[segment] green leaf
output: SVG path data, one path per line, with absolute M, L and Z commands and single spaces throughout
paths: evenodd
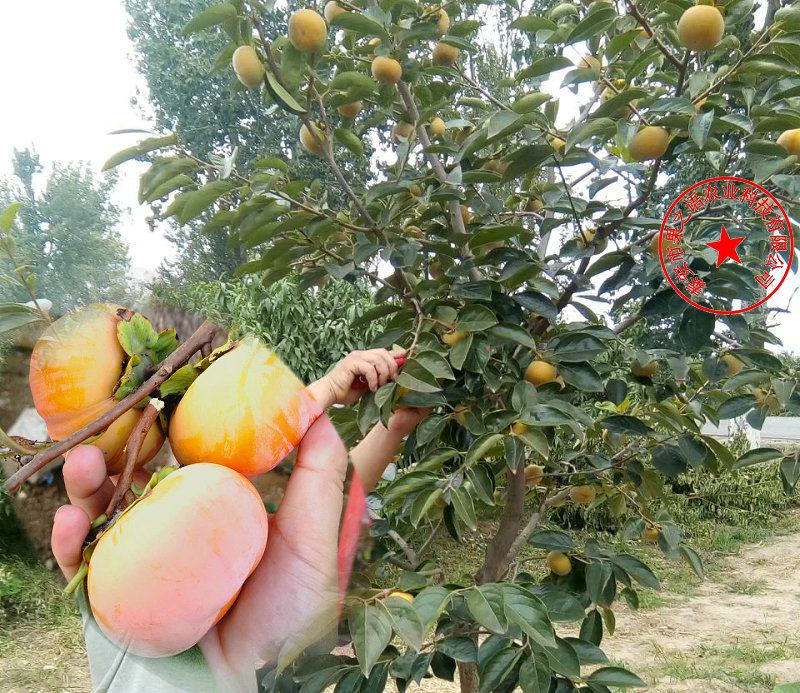
M 687 471 L 687 463 L 679 447 L 671 444 L 658 444 L 651 451 L 653 463 L 657 470 L 668 477 L 675 478 Z
M 477 332 L 485 330 L 497 323 L 497 320 L 493 312 L 484 306 L 476 304 L 471 304 L 464 307 L 459 315 L 457 323 L 457 330 L 468 332 Z
M 470 447 L 466 457 L 466 466 L 471 467 L 477 462 L 481 460 L 494 449 L 500 446 L 503 442 L 504 436 L 498 433 L 483 435 L 474 440 Z
M 363 143 L 359 137 L 351 130 L 346 128 L 336 128 L 334 131 L 334 138 L 352 153 L 357 156 L 363 154 L 364 148 Z
M 521 345 L 532 349 L 535 345 L 535 341 L 528 331 L 520 326 L 512 323 L 501 323 L 489 328 L 489 334 L 499 339 L 499 340 Z
M 570 593 L 557 587 L 552 583 L 546 582 L 532 588 L 531 592 L 543 602 L 550 620 L 560 622 L 573 622 L 581 620 L 584 616 L 585 608 L 582 602 Z
M 371 35 L 386 36 L 387 32 L 382 25 L 363 13 L 349 11 L 338 14 L 330 23 L 331 27 L 342 28 L 352 31 L 359 35 Z
M 469 492 L 461 488 L 451 489 L 450 499 L 453 507 L 458 518 L 468 527 L 473 531 L 477 529 L 477 519 L 472 498 Z
M 486 629 L 495 633 L 504 633 L 506 629 L 506 619 L 504 609 L 504 599 L 503 594 L 497 586 L 492 583 L 478 587 L 474 587 L 466 592 L 466 603 L 470 613 L 476 621 Z
M 18 211 L 21 206 L 21 202 L 15 202 L 6 207 L 0 215 L 0 231 L 6 233 L 10 232 Z
M 267 70 L 265 84 L 270 94 L 279 107 L 286 111 L 295 115 L 303 115 L 308 111 L 297 102 L 295 98 L 281 85 L 274 74 L 269 70 Z
M 740 469 L 757 464 L 771 461 L 782 457 L 784 453 L 774 448 L 756 448 L 745 453 L 738 458 L 733 465 L 733 469 Z
M 356 653 L 363 675 L 368 676 L 379 657 L 390 641 L 392 636 L 392 627 L 389 614 L 381 607 L 359 603 L 350 608 L 348 615 L 348 625 Z
M 652 429 L 647 426 L 640 420 L 634 417 L 625 415 L 612 415 L 598 422 L 610 432 L 625 435 L 647 436 Z
M 414 391 L 428 393 L 437 392 L 442 389 L 438 383 L 435 375 L 426 369 L 420 362 L 415 359 L 411 359 L 405 363 L 396 380 L 396 383 L 401 386 L 406 387 Z
M 611 558 L 611 561 L 641 584 L 657 591 L 661 591 L 661 583 L 649 567 L 636 557 L 628 554 L 621 554 Z
M 616 131 L 616 125 L 615 121 L 609 118 L 596 118 L 587 122 L 571 131 L 567 138 L 564 151 L 567 152 L 574 146 L 582 143 L 596 136 L 603 136 L 606 138 L 613 136 Z
M 197 190 L 181 194 L 185 201 L 180 211 L 177 216 L 179 222 L 183 225 L 196 218 L 208 209 L 216 200 L 236 187 L 236 184 L 230 181 L 218 180 L 209 183 Z
M 556 643 L 553 629 L 548 617 L 544 604 L 534 595 L 529 591 L 518 585 L 504 584 L 502 587 L 504 595 L 504 612 L 509 622 L 515 623 L 535 642 L 544 647 L 554 647 Z
M 548 460 L 549 450 L 549 442 L 546 435 L 541 430 L 530 428 L 523 433 L 517 434 L 517 437 L 541 457 L 545 460 Z
M 528 543 L 534 546 L 552 551 L 567 552 L 575 551 L 576 547 L 572 538 L 564 532 L 559 530 L 540 530 L 535 532 L 529 537 Z
M 732 397 L 728 399 L 720 405 L 717 411 L 717 416 L 721 419 L 731 419 L 743 415 L 755 406 L 756 398 L 753 394 L 746 394 Z
M 522 690 L 526 693 L 549 693 L 551 677 L 549 664 L 546 658 L 536 651 L 532 656 L 524 661 L 520 667 L 519 676 L 519 683 Z
M 34 308 L 21 304 L 3 304 L 0 308 L 0 334 L 7 333 L 19 328 L 40 322 L 44 323 L 42 316 Z
M 522 650 L 517 647 L 510 647 L 496 652 L 479 670 L 479 676 L 480 680 L 479 693 L 490 693 L 496 690 L 501 683 L 511 672 L 522 655 Z
M 625 688 L 630 687 L 646 687 L 647 684 L 639 677 L 626 669 L 619 667 L 604 667 L 596 670 L 586 679 L 588 683 L 594 683 Z
M 540 16 L 534 15 L 528 15 L 517 19 L 510 24 L 510 28 L 516 28 L 528 33 L 535 33 L 543 29 L 551 31 L 556 31 L 558 27 L 555 23 L 550 20 Z
M 410 602 L 403 598 L 390 596 L 382 602 L 391 618 L 394 630 L 417 652 L 423 646 L 424 628 L 419 615 Z
M 439 353 L 431 350 L 420 351 L 413 360 L 420 364 L 430 373 L 436 378 L 454 380 L 455 378 L 451 368 L 446 359 Z
M 224 3 L 212 6 L 204 10 L 197 15 L 186 24 L 182 31 L 183 36 L 187 36 L 210 27 L 221 24 L 237 16 L 237 11 L 234 5 L 229 3 Z
M 574 333 L 565 335 L 552 340 L 550 346 L 557 360 L 563 362 L 582 362 L 590 360 L 604 351 L 605 347 L 600 339 L 594 336 L 583 333 Z
M 581 638 L 568 637 L 564 639 L 573 647 L 577 654 L 581 665 L 600 664 L 607 663 L 609 660 L 603 651 L 597 646 L 591 642 Z M 596 610 L 590 613 L 597 614 Z
M 518 82 L 528 79 L 536 78 L 573 65 L 572 61 L 565 57 L 560 55 L 547 57 L 536 59 L 527 67 L 519 71 L 515 77 Z
M 102 170 L 106 171 L 119 165 L 129 160 L 142 158 L 149 152 L 175 145 L 178 143 L 177 135 L 172 134 L 164 137 L 154 138 L 149 138 L 132 147 L 123 150 L 113 155 L 103 165 Z
M 714 109 L 709 109 L 694 116 L 690 119 L 688 129 L 690 135 L 700 149 L 703 149 L 709 135 L 714 117 Z
M 685 350 L 689 353 L 695 353 L 708 344 L 709 344 L 711 335 L 714 331 L 715 319 L 714 314 L 690 306 L 684 311 L 678 333 L 679 339 Z
M 580 663 L 576 651 L 569 642 L 559 637 L 556 637 L 556 646 L 551 648 L 546 648 L 546 653 L 552 668 L 557 672 L 569 678 L 577 678 L 580 674 Z
M 451 591 L 442 586 L 437 585 L 426 588 L 416 595 L 413 604 L 415 609 L 419 615 L 426 631 L 435 622 L 443 611 L 451 596 Z
M 780 470 L 781 478 L 784 488 L 785 493 L 789 494 L 793 492 L 800 477 L 800 456 L 796 455 L 784 457 L 780 464 Z
M 603 3 L 596 3 L 590 6 L 590 10 L 582 20 L 575 26 L 566 39 L 567 45 L 588 39 L 606 30 L 617 19 L 617 13 L 615 9 Z
M 464 637 L 450 637 L 437 643 L 437 649 L 458 662 L 473 662 L 477 660 L 477 646 L 470 638 Z
M 119 322 L 117 326 L 117 336 L 120 344 L 125 352 L 130 356 L 137 354 L 142 354 L 145 350 L 150 349 L 156 345 L 159 339 L 159 335 L 153 328 L 151 324 L 144 316 L 139 313 L 133 313 L 129 319 L 124 319 Z
M 563 378 L 566 383 L 584 392 L 605 392 L 605 387 L 600 377 L 591 365 L 584 363 L 579 363 L 569 364 L 563 363 L 559 365 L 558 372 Z
M 556 307 L 552 300 L 543 294 L 535 291 L 526 291 L 510 296 L 524 308 L 532 313 L 546 318 L 551 322 L 555 322 L 558 312 Z
M 687 545 L 681 543 L 680 548 L 681 554 L 695 573 L 700 579 L 704 579 L 704 573 L 702 561 L 698 553 L 693 549 Z

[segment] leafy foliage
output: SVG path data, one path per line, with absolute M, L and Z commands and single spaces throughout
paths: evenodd
M 228 246 L 247 256 L 236 273 L 270 286 L 291 277 L 301 291 L 338 279 L 378 286 L 361 321 L 384 320 L 371 345 L 411 347 L 402 374 L 340 416 L 353 439 L 401 405 L 432 408 L 370 502 L 374 543 L 356 579 L 345 617 L 355 656 L 310 656 L 263 683 L 281 690 L 381 690 L 391 676 L 401 691 L 428 674 L 451 680 L 457 667 L 464 691 L 604 691 L 644 685 L 634 673 L 609 665 L 599 645 L 616 627 L 612 606 L 622 598 L 635 609 L 641 590 L 661 588 L 654 571 L 629 551 L 625 542 L 647 540 L 703 576 L 702 562 L 675 518 L 665 489 L 701 471 L 720 476 L 778 460 L 784 490 L 792 492 L 798 479 L 796 461 L 766 447 L 737 454 L 702 432 L 703 423 L 741 416 L 758 429 L 768 413 L 799 407 L 796 379 L 765 346 L 776 342 L 760 313 L 714 315 L 688 305 L 668 285 L 652 244 L 667 209 L 650 201 L 662 170 L 674 175 L 683 160 L 700 160 L 719 176 L 732 164 L 773 193 L 796 219 L 797 156 L 775 142 L 778 133 L 800 125 L 796 7 L 780 9 L 765 31 L 749 32 L 753 6 L 745 0 L 732 0 L 723 6 L 727 35 L 701 56 L 685 51 L 675 30 L 684 6 L 529 4 L 490 16 L 472 5 L 425 9 L 399 1 L 350 5 L 330 23 L 328 49 L 302 54 L 260 3 L 235 0 L 200 13 L 183 31 L 212 27 L 208 36 L 225 36 L 220 68 L 239 45 L 252 45 L 266 74 L 265 87 L 245 93 L 274 106 L 295 133 L 304 128 L 306 151 L 325 163 L 335 182 L 311 179 L 283 145 L 248 163 L 188 157 L 184 139 L 149 156 L 142 198 L 167 197 L 161 216 L 211 236 L 225 233 Z M 753 205 L 743 210 L 722 198 L 686 234 L 687 269 L 707 284 L 698 301 L 721 311 L 762 295 L 751 273 L 771 247 Z M 476 532 L 482 512 L 497 505 L 505 509 L 475 580 L 457 584 L 423 557 L 430 543 L 396 539 L 445 531 L 458 542 Z M 573 538 L 544 523 L 566 504 L 619 519 L 622 544 L 610 546 L 591 537 Z M 740 249 L 745 262 L 716 269 L 709 242 L 721 217 L 747 231 Z M 376 176 L 354 176 L 338 162 L 358 153 L 358 142 L 377 142 L 383 147 Z M 518 552 L 529 542 L 552 571 L 541 582 L 525 571 Z M 403 570 L 397 581 L 404 598 L 381 586 L 387 561 Z M 647 155 L 637 138 L 646 125 L 666 147 Z M 395 85 L 391 62 L 369 66 L 376 57 L 396 59 L 403 75 Z M 363 102 L 355 118 L 337 116 L 339 105 Z M 579 623 L 579 638 L 559 636 L 561 622 Z M 503 37 L 497 49 L 485 50 L 497 28 Z M 447 118 L 445 132 L 433 132 L 433 117 Z M 781 260 L 797 266 L 789 245 Z
M 363 285 L 332 281 L 316 292 L 302 292 L 295 283 L 285 280 L 265 288 L 258 282 L 246 279 L 241 281 L 220 281 L 183 287 L 162 283 L 154 293 L 158 299 L 232 328 L 234 338 L 250 332 L 263 339 L 304 382 L 311 382 L 323 376 L 331 366 L 353 350 L 364 349 L 381 330 L 383 322 L 360 320 L 371 305 L 369 292 Z

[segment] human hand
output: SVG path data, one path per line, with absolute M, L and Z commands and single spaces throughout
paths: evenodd
M 401 407 L 396 408 L 390 417 L 388 423 L 388 431 L 404 437 L 410 433 L 430 414 L 431 410 L 427 408 Z
M 313 383 L 308 388 L 321 406 L 326 409 L 333 404 L 351 404 L 357 401 L 368 389 L 373 392 L 398 376 L 399 368 L 396 358 L 404 356 L 406 350 L 398 349 L 393 352 L 380 348 L 363 351 L 353 351 L 335 366 L 329 373 Z M 357 383 L 361 375 L 366 382 L 366 387 Z
M 256 667 L 265 662 L 275 662 L 282 653 L 293 653 L 314 641 L 336 623 L 338 602 L 337 567 L 338 532 L 347 464 L 347 451 L 326 415 L 322 415 L 308 430 L 299 447 L 297 461 L 278 512 L 270 518 L 267 546 L 262 560 L 244 584 L 235 603 L 220 621 L 198 643 L 223 691 L 252 690 Z M 82 545 L 89 531 L 91 520 L 103 512 L 114 490 L 114 483 L 106 474 L 102 453 L 94 446 L 81 446 L 70 452 L 64 467 L 64 477 L 71 505 L 60 508 L 56 515 L 52 535 L 52 548 L 57 561 L 68 580 L 76 573 L 81 563 Z M 148 479 L 141 475 L 135 482 L 141 487 Z

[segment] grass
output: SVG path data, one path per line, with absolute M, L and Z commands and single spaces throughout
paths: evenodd
M 26 539 L 12 511 L 0 498 L 0 690 L 70 692 L 88 690 L 89 686 L 81 621 L 73 599 L 63 593 L 63 585 L 59 578 L 41 564 Z
M 776 682 L 774 676 L 760 671 L 760 667 L 767 663 L 792 658 L 798 643 L 786 641 L 780 642 L 760 642 L 754 641 L 739 641 L 732 645 L 719 647 L 711 646 L 702 646 L 691 652 L 668 652 L 660 648 L 657 649 L 658 665 L 647 672 L 647 676 L 655 683 L 666 678 L 682 681 L 691 680 L 722 681 L 752 693 L 772 691 Z
M 8 508 L 4 508 L 0 529 L 0 658 L 13 646 L 17 630 L 33 625 L 60 632 L 70 637 L 77 632 L 80 637 L 80 620 L 73 599 L 63 593 L 63 586 L 57 577 L 40 562 L 25 537 L 13 513 Z M 80 645 L 80 640 L 71 644 Z

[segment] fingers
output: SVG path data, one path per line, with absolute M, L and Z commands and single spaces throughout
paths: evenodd
M 113 483 L 107 475 L 105 462 L 102 452 L 96 447 L 89 445 L 82 445 L 75 448 L 67 454 L 66 461 L 63 468 L 63 475 L 67 492 L 71 503 L 79 508 L 92 520 L 104 512 L 112 496 L 114 489 Z
M 69 581 L 77 572 L 81 564 L 83 543 L 89 532 L 91 524 L 89 518 L 84 510 L 79 507 L 69 505 L 60 507 L 56 513 L 51 534 L 51 547 L 56 560 L 65 577 Z
M 395 356 L 400 356 L 400 353 L 393 354 L 385 349 L 374 349 L 362 352 L 357 352 L 357 369 L 360 375 L 364 376 L 370 389 L 374 392 L 380 387 L 397 377 L 399 369 Z

